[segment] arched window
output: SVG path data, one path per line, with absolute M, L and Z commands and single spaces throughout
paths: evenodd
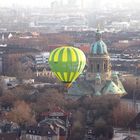
M 91 72 L 93 72 L 93 64 L 89 65 L 91 66 L 90 71 Z
M 107 61 L 105 61 L 104 64 L 104 71 L 107 72 Z
M 100 72 L 100 66 L 101 65 L 97 64 L 97 72 Z

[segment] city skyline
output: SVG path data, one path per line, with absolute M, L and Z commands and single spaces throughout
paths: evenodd
M 71 3 L 71 1 L 69 0 L 46 0 L 48 1 L 44 0 L 41 0 L 41 3 L 40 0 L 26 0 L 22 1 L 16 0 L 3 0 L 5 1 L 0 1 L 0 7 L 4 7 L 17 6 L 21 6 L 26 7 L 24 6 L 31 7 L 50 7 L 52 3 L 53 3 L 57 2 L 65 5 L 66 4 Z M 135 5 L 137 2 L 137 4 L 140 3 L 140 1 L 138 0 L 122 0 L 124 1 L 120 0 L 113 0 L 115 1 L 109 0 L 75 0 L 75 2 L 71 4 L 75 4 L 81 6 L 83 4 L 85 8 L 88 8 L 94 6 L 92 7 L 96 7 L 97 4 L 97 8 L 99 3 L 102 6 L 110 5 L 111 4 L 116 5 L 120 4 L 119 5 L 125 6 L 127 4 L 129 6 L 131 6 L 131 4 Z

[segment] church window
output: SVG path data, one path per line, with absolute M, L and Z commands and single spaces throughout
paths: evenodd
M 105 61 L 104 66 L 104 71 L 107 72 L 107 61 Z
M 97 64 L 97 72 L 100 72 L 100 66 L 101 65 Z
M 93 72 L 93 64 L 91 64 L 90 72 Z

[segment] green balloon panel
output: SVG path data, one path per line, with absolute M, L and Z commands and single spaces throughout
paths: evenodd
M 76 48 L 72 47 L 60 47 L 62 48 L 58 48 L 51 52 L 49 59 L 49 64 L 51 69 L 57 77 L 60 80 L 64 82 L 72 82 L 76 80 L 79 75 L 80 75 L 83 70 L 85 66 L 86 60 L 84 53 L 80 50 Z

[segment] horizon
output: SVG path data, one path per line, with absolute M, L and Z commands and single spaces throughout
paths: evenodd
M 22 1 L 16 0 L 3 0 L 5 1 L 0 1 L 0 7 L 10 7 L 14 6 L 19 7 L 25 7 L 29 8 L 32 7 L 30 8 L 37 7 L 44 8 L 51 7 L 51 4 L 54 3 L 58 3 L 63 5 L 70 4 L 75 5 L 73 4 L 80 6 L 80 5 L 84 5 L 85 8 L 89 8 L 90 6 L 90 8 L 95 7 L 100 5 L 101 7 L 108 6 L 121 5 L 123 8 L 123 6 L 127 6 L 129 7 L 133 5 L 134 7 L 136 4 L 136 7 L 139 2 L 140 4 L 140 1 L 138 0 L 122 0 L 124 1 L 120 0 L 113 0 L 115 1 L 109 0 L 76 0 L 71 2 L 71 0 L 46 0 L 48 1 L 44 0 L 41 0 L 41 3 L 40 0 L 26 0 Z

